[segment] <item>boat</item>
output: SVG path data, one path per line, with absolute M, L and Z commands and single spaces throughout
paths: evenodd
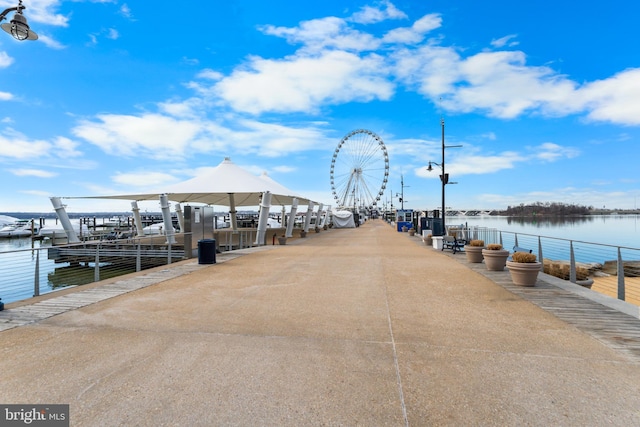
M 57 223 L 53 225 L 45 225 L 38 231 L 37 236 L 40 239 L 45 239 L 58 240 L 67 239 L 67 235 L 61 223 Z M 83 223 L 81 227 L 80 220 L 75 220 L 72 224 L 73 229 L 80 238 L 86 237 L 90 235 L 89 229 L 87 225 Z
M 18 221 L 20 220 L 17 218 L 5 215 L 0 215 L 0 227 L 5 227 L 3 226 L 13 224 Z
M 143 228 L 143 232 L 145 236 L 156 235 L 165 235 L 164 224 L 163 222 L 160 223 L 158 223 L 152 224 Z M 171 232 L 175 233 L 175 227 Z
M 11 224 L 7 224 L 0 228 L 0 238 L 12 238 L 29 237 L 39 230 L 37 229 L 31 220 L 18 220 Z

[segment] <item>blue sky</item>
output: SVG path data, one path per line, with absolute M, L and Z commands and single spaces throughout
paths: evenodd
M 498 208 L 539 201 L 560 202 L 611 208 L 634 208 L 640 195 L 637 142 L 640 137 L 640 56 L 638 52 L 640 5 L 629 1 L 598 2 L 430 1 L 233 1 L 155 2 L 24 0 L 24 15 L 40 40 L 19 42 L 3 32 L 0 37 L 0 211 L 51 211 L 50 196 L 85 196 L 138 193 L 183 181 L 227 158 L 259 175 L 263 171 L 286 187 L 325 204 L 334 204 L 329 177 L 332 156 L 343 137 L 355 129 L 367 129 L 379 135 L 389 153 L 389 178 L 380 205 L 398 202 L 403 177 L 405 208 L 434 209 L 441 205 L 438 173 L 425 171 L 429 161 L 441 162 L 441 117 L 445 119 L 446 144 L 463 146 L 446 150 L 446 170 L 456 185 L 447 185 L 447 206 L 457 209 Z M 129 210 L 130 202 L 68 199 L 69 212 Z M 12 1 L 0 0 L 1 9 L 17 5 Z M 141 206 L 157 211 L 157 200 Z

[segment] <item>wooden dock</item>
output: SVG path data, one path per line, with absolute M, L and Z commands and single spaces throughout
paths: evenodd
M 640 318 L 603 304 L 598 299 L 608 298 L 594 292 L 569 283 L 561 279 L 541 273 L 535 287 L 526 287 L 514 285 L 506 268 L 502 272 L 488 271 L 484 263 L 467 263 L 465 253 L 459 253 L 451 256 L 475 271 L 491 280 L 516 295 L 534 304 L 580 330 L 595 338 L 612 349 L 625 354 L 630 359 L 640 363 Z M 593 299 L 586 297 L 589 292 L 593 293 Z M 569 289 L 573 286 L 577 288 L 573 291 Z

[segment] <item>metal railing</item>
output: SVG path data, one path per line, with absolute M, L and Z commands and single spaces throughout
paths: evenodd
M 78 286 L 168 264 L 190 257 L 190 252 L 186 256 L 182 243 L 184 235 L 175 235 L 177 243 L 167 243 L 166 236 L 155 236 L 117 240 L 96 240 L 73 244 L 34 247 L 0 252 L 0 297 L 4 303 L 8 303 L 52 292 L 72 286 Z
M 591 290 L 640 306 L 640 248 L 626 247 L 522 233 L 506 231 L 483 227 L 474 226 L 455 230 L 457 237 L 467 240 L 475 239 L 484 240 L 485 244 L 496 243 L 502 244 L 505 249 L 511 250 L 516 246 L 532 250 L 539 260 L 543 260 L 544 272 L 563 279 L 585 286 L 591 286 Z

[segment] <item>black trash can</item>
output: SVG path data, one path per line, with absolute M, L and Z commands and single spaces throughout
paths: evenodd
M 203 239 L 198 241 L 198 264 L 212 264 L 216 263 L 216 239 Z

